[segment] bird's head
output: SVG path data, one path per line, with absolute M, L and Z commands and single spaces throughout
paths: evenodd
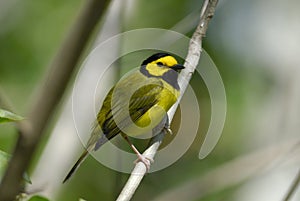
M 180 64 L 179 65 L 177 61 L 174 57 L 167 53 L 157 53 L 144 60 L 141 66 L 145 70 L 151 75 L 154 76 L 162 76 L 167 72 L 171 70 L 178 72 L 182 69 L 184 69 L 184 66 Z

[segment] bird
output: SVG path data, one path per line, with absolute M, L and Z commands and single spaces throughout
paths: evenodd
M 102 106 L 97 115 L 95 126 L 92 130 L 91 135 L 88 141 L 85 149 L 77 161 L 68 173 L 63 182 L 64 183 L 70 178 L 91 151 L 96 151 L 109 140 L 120 134 L 128 143 L 137 156 L 136 162 L 142 161 L 149 170 L 152 159 L 147 158 L 141 154 L 131 142 L 128 138 L 141 135 L 153 129 L 167 117 L 167 112 L 175 103 L 180 94 L 180 88 L 178 82 L 178 75 L 184 66 L 178 63 L 174 56 L 165 52 L 160 52 L 154 54 L 143 61 L 139 68 L 122 77 L 110 90 L 103 101 Z M 164 128 L 171 132 L 169 126 L 168 119 Z

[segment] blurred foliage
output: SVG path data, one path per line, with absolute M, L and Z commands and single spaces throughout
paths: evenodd
M 31 197 L 28 201 L 50 201 L 46 198 L 41 196 L 35 196 Z
M 18 115 L 13 113 L 6 110 L 0 109 L 0 123 L 6 122 L 10 122 L 19 121 L 23 119 L 24 118 Z
M 25 2 L 23 1 L 4 1 L 4 4 L 12 4 L 10 8 L 11 13 L 7 11 L 0 15 L 1 28 L 0 31 L 0 41 L 1 45 L 0 52 L 0 73 L 1 77 L 0 84 L 18 110 L 23 112 L 30 103 L 30 95 L 36 87 L 36 83 L 42 79 L 47 66 L 54 55 L 78 10 L 80 1 L 72 1 L 68 0 L 62 2 L 57 0 L 51 1 L 37 1 L 30 0 Z M 13 12 L 17 15 L 12 15 Z
M 191 0 L 186 1 L 184 0 L 168 0 L 162 1 L 158 3 L 150 3 L 145 0 L 141 0 L 136 2 L 135 8 L 132 13 L 129 14 L 129 18 L 125 24 L 125 30 L 128 30 L 142 28 L 147 28 L 151 27 L 169 29 L 191 12 L 196 10 L 200 10 L 202 3 L 201 1 Z
M 267 63 L 261 63 L 252 54 L 241 55 L 228 47 L 228 43 L 224 42 L 226 37 L 232 33 L 225 32 L 223 25 L 234 10 L 223 2 L 217 10 L 216 15 L 209 27 L 204 43 L 204 48 L 213 59 L 223 79 L 226 91 L 228 105 L 226 122 L 224 131 L 218 144 L 210 155 L 202 160 L 198 160 L 198 153 L 209 125 L 211 108 L 208 91 L 200 75 L 195 73 L 191 81 L 191 85 L 196 93 L 201 111 L 201 120 L 198 135 L 189 150 L 175 163 L 163 170 L 146 175 L 132 200 L 150 200 L 165 191 L 181 184 L 195 177 L 200 176 L 221 164 L 256 147 L 255 143 L 251 144 L 251 126 L 249 122 L 249 118 L 256 118 L 252 108 L 267 100 L 277 84 L 274 77 L 273 69 L 266 68 Z M 84 1 L 74 0 L 58 1 L 60 0 L 44 1 L 29 0 L 25 1 L 17 0 L 4 0 L 0 5 L 0 21 L 1 25 L 0 32 L 0 85 L 14 106 L 18 114 L 24 115 L 34 96 L 34 91 L 38 88 L 50 62 Z M 116 172 L 106 167 L 89 157 L 82 165 L 72 180 L 65 184 L 57 200 L 77 200 L 81 197 L 86 200 L 114 200 L 125 183 L 129 175 Z M 140 28 L 147 28 L 151 27 L 169 29 L 186 16 L 192 12 L 199 12 L 202 2 L 195 0 L 172 0 L 156 1 L 136 0 L 130 12 L 126 16 L 122 25 L 123 31 Z M 15 138 L 15 130 L 11 124 L 0 125 L 0 148 L 5 151 L 12 150 Z M 127 55 L 121 62 L 123 66 L 121 74 L 127 72 L 131 66 L 137 67 L 149 52 L 145 51 Z M 236 186 L 208 196 L 200 200 L 232 200 L 230 194 L 239 187 Z M 180 113 L 178 112 L 175 117 L 172 127 L 175 132 L 180 121 Z M 176 136 L 176 131 L 174 136 L 166 136 L 163 147 Z M 139 149 L 144 150 L 147 141 L 138 145 Z M 121 140 L 121 146 L 127 150 L 128 146 Z M 238 6 L 249 5 L 242 0 Z M 189 30 L 187 36 L 191 36 L 194 30 Z M 244 33 L 240 30 L 233 30 L 233 32 Z M 38 197 L 34 200 L 44 200 Z M 245 6 L 244 10 L 251 10 Z M 248 35 L 244 36 L 248 40 Z
M 79 9 L 80 1 L 73 1 L 69 0 L 61 2 L 57 0 L 51 1 L 37 1 L 32 0 L 26 1 L 15 0 L 11 1 L 2 1 L 0 9 L 0 21 L 1 25 L 0 32 L 0 42 L 1 46 L 0 51 L 0 85 L 14 107 L 18 114 L 24 114 L 32 102 L 33 96 L 35 91 L 39 86 L 40 81 L 45 77 L 44 75 L 50 62 L 64 37 L 66 32 L 70 26 Z M 12 150 L 14 139 L 12 133 L 16 133 L 10 125 L 3 125 L 0 130 L 0 147 L 4 150 Z

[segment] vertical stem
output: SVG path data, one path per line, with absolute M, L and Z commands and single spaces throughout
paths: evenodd
M 29 166 L 35 150 L 38 145 L 51 116 L 55 110 L 57 105 L 61 99 L 72 74 L 73 73 L 88 40 L 93 30 L 108 4 L 109 0 L 105 0 L 101 1 L 97 0 L 87 0 L 84 7 L 80 13 L 57 54 L 51 66 L 44 83 L 41 88 L 36 100 L 31 109 L 28 116 L 28 122 L 21 123 L 19 131 L 19 137 L 13 153 L 12 159 L 9 164 L 0 186 L 0 201 L 9 201 L 14 200 L 16 196 L 21 190 L 21 182 L 23 174 Z

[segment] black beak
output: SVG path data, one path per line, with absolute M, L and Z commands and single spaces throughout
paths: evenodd
M 171 68 L 175 70 L 175 71 L 179 71 L 185 68 L 184 66 L 180 64 L 177 64 L 171 67 Z

